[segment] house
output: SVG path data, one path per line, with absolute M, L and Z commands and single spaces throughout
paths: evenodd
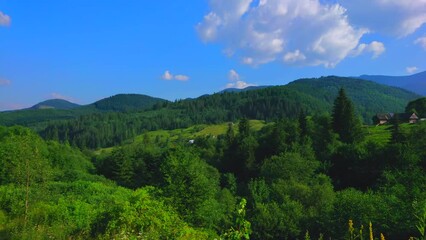
M 378 113 L 373 119 L 374 123 L 380 125 L 384 124 L 389 123 L 393 120 L 397 120 L 402 123 L 416 123 L 419 121 L 419 117 L 415 114 L 417 113 Z
M 388 123 L 392 118 L 393 114 L 391 113 L 379 113 L 373 118 L 373 122 L 376 124 L 381 125 Z

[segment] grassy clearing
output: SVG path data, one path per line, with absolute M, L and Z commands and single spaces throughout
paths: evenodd
M 366 131 L 366 139 L 367 141 L 371 141 L 383 144 L 387 144 L 390 141 L 391 137 L 392 128 L 393 126 L 391 124 L 387 124 L 385 125 L 373 126 L 375 125 L 365 127 Z M 400 128 L 402 133 L 408 133 L 412 128 L 416 126 L 416 124 L 402 123 L 404 124 L 400 124 Z
M 200 125 L 195 125 L 185 129 L 163 130 L 151 131 L 137 136 L 132 140 L 130 140 L 126 143 L 137 143 L 142 142 L 146 135 L 152 140 L 156 139 L 163 142 L 167 140 L 173 142 L 183 139 L 187 141 L 198 137 L 209 136 L 217 136 L 225 134 L 228 128 L 228 123 L 221 123 L 223 124 L 207 125 L 204 124 Z M 249 120 L 252 131 L 259 131 L 268 124 L 264 122 L 266 121 L 256 120 Z M 115 147 L 111 147 L 109 148 L 104 148 L 96 150 L 94 153 L 98 155 L 102 153 L 110 153 Z M 237 123 L 234 123 L 234 130 L 237 134 L 238 130 L 238 126 Z

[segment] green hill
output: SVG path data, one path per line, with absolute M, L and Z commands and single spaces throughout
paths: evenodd
M 47 125 L 53 121 L 69 120 L 77 118 L 81 116 L 109 112 L 119 112 L 143 110 L 151 108 L 156 104 L 162 105 L 162 104 L 167 102 L 166 100 L 138 94 L 121 94 L 100 100 L 92 104 L 82 106 L 58 99 L 44 101 L 28 109 L 12 111 L 0 112 L 0 125 L 8 126 L 19 125 L 30 127 L 38 131 L 44 129 Z
M 60 109 L 64 110 L 77 108 L 81 106 L 80 105 L 70 102 L 66 100 L 60 99 L 50 99 L 52 100 L 47 100 L 39 103 L 31 107 L 30 109 Z
M 151 97 L 146 95 L 136 94 L 118 94 L 98 101 L 94 103 L 89 105 L 88 107 L 93 107 L 99 110 L 106 111 L 120 111 L 118 112 L 129 111 L 142 110 L 152 108 L 156 104 L 167 102 L 166 100 L 158 98 Z
M 334 99 L 337 95 L 338 90 L 343 87 L 348 95 L 354 103 L 357 113 L 362 116 L 364 122 L 371 123 L 371 119 L 376 113 L 383 112 L 403 112 L 408 102 L 421 96 L 409 91 L 395 87 L 388 86 L 369 81 L 359 79 L 336 77 L 332 76 L 330 77 L 326 77 L 311 79 L 301 79 L 288 84 L 287 87 L 297 91 L 301 91 L 314 97 L 319 101 L 325 101 L 329 107 L 333 103 Z M 329 111 L 332 108 L 328 107 Z
M 110 113 L 86 115 L 72 121 L 60 121 L 49 125 L 41 134 L 46 138 L 67 141 L 76 146 L 94 148 L 113 146 L 146 131 L 152 131 L 161 129 L 166 130 L 185 128 L 198 124 L 215 124 L 227 122 L 235 122 L 242 118 L 255 119 L 269 121 L 274 121 L 281 118 L 297 118 L 302 111 L 310 115 L 330 113 L 332 108 L 333 102 L 340 88 L 345 88 L 348 95 L 352 98 L 356 110 L 362 117 L 365 123 L 371 123 L 371 119 L 377 112 L 403 112 L 405 107 L 408 102 L 420 96 L 402 89 L 382 85 L 368 81 L 358 79 L 335 77 L 331 76 L 315 79 L 301 79 L 284 86 L 279 86 L 249 91 L 237 92 L 226 92 L 203 96 L 196 99 L 189 99 L 172 102 L 164 102 L 149 110 L 134 112 Z

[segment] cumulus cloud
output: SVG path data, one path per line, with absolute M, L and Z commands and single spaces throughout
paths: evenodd
M 239 81 L 241 80 L 239 74 L 233 69 L 231 69 L 228 74 L 228 79 L 231 81 Z
M 257 1 L 251 0 L 210 0 L 210 6 L 211 10 L 197 26 L 197 30 L 201 39 L 206 42 L 219 42 L 225 46 L 227 55 L 231 55 L 240 59 L 243 64 L 258 65 L 274 61 L 278 59 L 287 64 L 310 65 L 323 65 L 327 67 L 333 67 L 350 54 L 357 47 L 362 36 L 369 31 L 365 28 L 351 26 L 347 18 L 346 9 L 338 4 L 324 4 L 317 0 L 261 0 Z
M 353 55 L 356 56 L 357 56 L 364 53 L 369 53 L 369 52 L 373 54 L 373 58 L 376 58 L 382 54 L 386 49 L 383 43 L 375 41 L 374 41 L 369 44 L 361 44 L 353 51 Z
M 415 44 L 417 44 L 424 48 L 426 51 L 426 37 L 421 37 L 415 40 Z
M 162 79 L 165 80 L 172 80 L 174 76 L 173 76 L 167 69 L 163 75 L 162 74 Z
M 11 84 L 11 81 L 6 79 L 0 79 L 0 86 L 6 86 Z
M 226 85 L 226 88 L 233 88 L 242 89 L 252 86 L 257 86 L 254 84 L 247 83 L 243 81 L 235 81 L 237 82 L 229 83 Z
M 10 26 L 11 22 L 11 20 L 10 16 L 9 16 L 5 14 L 1 11 L 0 12 L 0 26 Z
M 300 61 L 304 61 L 306 58 L 306 56 L 297 49 L 293 52 L 289 52 L 284 55 L 284 61 L 288 63 L 295 63 Z
M 168 70 L 167 69 L 161 77 L 164 80 L 169 80 L 167 81 L 174 80 L 183 81 L 187 81 L 189 80 L 189 76 L 180 74 L 176 75 L 174 75 Z
M 189 80 L 189 77 L 185 75 L 177 75 L 173 78 L 176 80 L 181 81 L 185 81 Z
M 337 1 L 346 9 L 351 23 L 361 26 L 366 27 L 372 31 L 379 33 L 383 33 L 400 37 L 403 37 L 415 32 L 419 28 L 426 23 L 426 0 L 344 0 Z
M 228 80 L 230 81 L 226 86 L 225 88 L 232 88 L 243 89 L 252 86 L 257 86 L 254 84 L 248 83 L 242 80 L 239 74 L 233 69 L 231 69 L 228 74 Z
M 414 66 L 410 67 L 406 67 L 406 72 L 410 74 L 412 74 L 416 72 L 417 72 L 418 68 Z

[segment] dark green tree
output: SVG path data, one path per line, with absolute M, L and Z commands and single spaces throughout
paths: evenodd
M 398 116 L 398 114 L 395 114 L 392 120 L 391 140 L 392 143 L 400 143 L 404 140 L 404 136 L 402 132 L 401 133 L 400 124 L 400 120 Z
M 308 135 L 308 125 L 306 113 L 303 111 L 302 111 L 299 113 L 298 124 L 299 122 L 300 134 L 301 139 L 303 139 L 307 137 Z
M 345 143 L 353 143 L 362 140 L 362 133 L 361 124 L 359 120 L 355 114 L 353 105 L 350 99 L 346 95 L 345 91 L 342 87 L 339 91 L 338 97 L 335 99 L 334 104 L 332 116 L 332 127 L 333 131 L 339 135 L 341 141 Z

